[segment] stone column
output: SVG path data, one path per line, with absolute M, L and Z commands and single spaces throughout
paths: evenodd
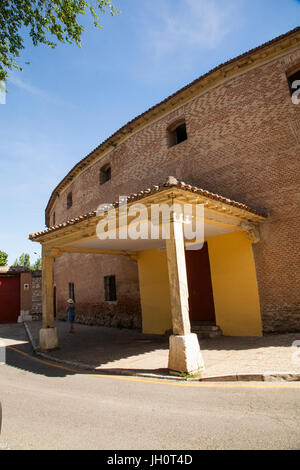
M 42 328 L 40 331 L 40 339 L 39 348 L 45 351 L 54 349 L 58 347 L 58 337 L 57 330 L 54 326 L 53 290 L 53 262 L 54 254 L 43 246 L 42 249 Z
M 188 289 L 184 244 L 183 223 L 175 218 L 170 223 L 170 238 L 166 240 L 166 247 L 168 266 L 171 309 L 172 313 L 173 333 L 170 337 L 169 350 L 169 369 L 175 373 L 197 374 L 204 370 L 204 366 L 197 335 L 191 333 L 189 314 Z

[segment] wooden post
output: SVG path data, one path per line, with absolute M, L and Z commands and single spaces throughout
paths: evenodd
M 185 255 L 184 244 L 183 229 L 182 222 L 171 220 L 170 223 L 170 238 L 166 240 L 166 249 L 168 265 L 170 296 L 173 327 L 173 334 L 180 335 L 185 335 L 191 333 L 189 315 L 188 290 Z
M 49 350 L 58 348 L 58 339 L 57 330 L 54 326 L 54 315 L 53 292 L 53 259 L 55 255 L 49 250 L 42 245 L 42 323 L 43 327 L 40 331 L 40 343 L 39 348 L 46 351 Z
M 191 374 L 200 374 L 204 369 L 204 365 L 197 336 L 196 334 L 191 333 L 189 314 L 188 291 L 183 230 L 182 221 L 170 220 L 170 238 L 166 240 L 166 246 L 169 277 L 170 295 L 173 329 L 173 335 L 170 336 L 169 351 L 169 362 L 168 366 L 171 372 L 178 374 L 184 373 Z
M 53 257 L 45 255 L 45 251 L 43 247 L 42 258 L 42 318 L 43 328 L 54 328 L 54 321 L 53 298 Z

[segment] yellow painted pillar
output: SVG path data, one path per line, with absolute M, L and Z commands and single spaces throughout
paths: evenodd
M 138 260 L 139 283 L 140 291 L 140 297 L 142 312 L 142 331 L 146 334 L 163 334 L 172 328 L 172 321 L 170 301 L 168 271 L 166 252 L 155 249 L 139 251 Z
M 222 330 L 225 336 L 262 336 L 262 327 L 256 270 L 254 257 L 252 247 L 252 239 L 251 241 L 245 232 L 236 232 L 210 238 L 207 239 L 208 245 L 214 301 L 216 318 L 216 322 Z
M 169 351 L 169 361 L 168 366 L 170 370 L 175 373 L 180 373 L 197 374 L 204 370 L 204 366 L 201 354 L 197 335 L 191 333 L 189 314 L 188 291 L 183 230 L 182 221 L 170 220 L 170 238 L 166 240 L 166 246 L 168 266 L 170 295 L 173 329 L 173 335 L 170 336 Z
M 39 348 L 42 350 L 50 350 L 58 348 L 58 337 L 57 330 L 54 326 L 54 315 L 53 282 L 53 261 L 54 255 L 44 247 L 42 247 L 42 328 L 40 331 L 40 341 Z

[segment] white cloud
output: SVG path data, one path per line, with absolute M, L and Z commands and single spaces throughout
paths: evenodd
M 17 87 L 24 90 L 29 93 L 33 95 L 38 96 L 44 98 L 48 98 L 48 97 L 47 93 L 46 93 L 40 89 L 25 82 L 19 78 L 13 75 L 9 76 L 9 82 L 10 82 Z
M 154 51 L 157 56 L 164 55 L 177 49 L 185 47 L 214 48 L 220 44 L 226 35 L 230 33 L 235 24 L 236 20 L 235 10 L 238 0 L 182 0 L 175 4 L 174 0 L 169 3 L 165 3 L 158 16 L 160 27 L 152 28 L 149 32 L 149 40 Z
M 57 97 L 52 94 L 45 91 L 23 80 L 15 75 L 13 74 L 8 76 L 8 84 L 7 88 L 9 89 L 9 82 L 15 86 L 20 89 L 21 89 L 30 94 L 45 101 L 49 102 L 54 105 L 63 106 L 67 106 L 73 108 L 75 107 L 73 103 L 67 102 Z

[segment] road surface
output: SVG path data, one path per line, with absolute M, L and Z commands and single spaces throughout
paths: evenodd
M 203 384 L 192 382 L 171 382 L 133 378 L 84 374 L 32 358 L 29 346 L 25 344 L 17 347 L 21 352 L 11 348 L 6 350 L 6 364 L 0 366 L 0 398 L 3 409 L 3 423 L 0 445 L 0 449 L 128 449 L 157 449 L 161 450 L 190 449 L 300 449 L 300 383 L 244 383 Z

